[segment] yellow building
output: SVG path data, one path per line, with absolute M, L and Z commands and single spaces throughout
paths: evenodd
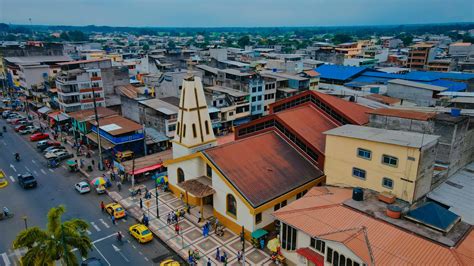
M 270 228 L 274 223 L 273 211 L 300 197 L 310 188 L 323 181 L 322 172 L 296 148 L 289 144 L 284 137 L 275 131 L 266 132 L 222 145 L 217 145 L 217 141 L 212 130 L 207 106 L 200 77 L 189 76 L 183 80 L 182 91 L 179 105 L 178 122 L 175 137 L 173 141 L 173 159 L 164 162 L 168 169 L 169 188 L 173 193 L 192 206 L 196 206 L 204 219 L 214 217 L 235 233 L 240 233 L 244 226 L 247 239 L 252 231 L 262 228 Z
M 411 132 L 398 131 L 351 125 L 346 125 L 325 132 L 326 136 L 325 164 L 326 184 L 344 187 L 360 187 L 369 189 L 379 192 L 389 192 L 398 198 L 411 203 L 420 198 L 430 191 L 432 180 L 438 136 Z

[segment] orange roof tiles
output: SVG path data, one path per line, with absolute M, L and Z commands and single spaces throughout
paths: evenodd
M 303 204 L 298 202 L 308 197 L 313 197 L 313 203 L 319 202 L 319 197 L 324 200 L 328 194 L 313 194 L 308 193 L 303 198 L 292 203 L 274 213 L 275 217 L 281 221 L 298 229 L 314 237 L 339 241 L 356 254 L 368 264 L 372 264 L 366 247 L 370 247 L 375 264 L 382 265 L 473 265 L 474 259 L 472 255 L 474 238 L 472 232 L 457 249 L 453 250 L 402 230 L 394 226 L 345 206 L 337 201 L 316 204 L 312 206 L 307 202 Z M 346 189 L 348 194 L 352 190 Z M 332 191 L 338 194 L 343 192 Z M 328 188 L 329 192 L 334 188 Z
M 240 193 L 255 208 L 271 200 L 289 192 L 322 176 L 322 171 L 315 166 L 274 131 L 264 133 L 205 150 L 203 153 L 222 173 L 227 179 Z
M 311 77 L 315 77 L 320 76 L 320 73 L 319 73 L 314 70 L 306 70 L 308 71 L 304 71 L 304 73 Z
M 325 149 L 325 141 L 326 137 L 323 132 L 340 126 L 340 124 L 336 122 L 321 111 L 317 109 L 312 105 L 304 105 L 284 110 L 274 114 L 298 134 L 321 152 L 324 153 Z
M 380 115 L 393 117 L 397 117 L 416 120 L 427 121 L 434 118 L 437 114 L 433 112 L 423 112 L 410 110 L 396 109 L 383 108 L 379 108 L 379 109 L 372 110 L 366 113 L 371 114 Z
M 337 97 L 318 92 L 310 91 L 321 100 L 330 105 L 331 107 L 340 112 L 340 114 L 348 118 L 351 122 L 355 124 L 361 125 L 368 124 L 369 120 L 367 112 L 373 109 L 358 104 L 356 103 L 347 101 Z
M 369 99 L 389 105 L 400 103 L 401 101 L 400 99 L 391 97 L 378 94 L 370 94 L 363 97 Z

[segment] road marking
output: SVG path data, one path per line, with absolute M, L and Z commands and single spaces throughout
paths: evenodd
M 111 228 L 110 227 L 103 219 L 99 219 L 103 225 L 107 228 Z
M 9 177 L 14 184 L 15 180 L 13 177 L 13 176 L 9 176 Z
M 14 165 L 10 164 L 10 166 L 16 173 L 17 171 Z
M 32 163 L 36 164 L 36 161 L 32 159 L 32 161 L 31 159 Z
M 113 244 L 112 245 L 113 249 L 121 255 L 123 259 L 127 262 L 130 262 L 126 256 L 122 253 L 120 249 Z
M 140 250 L 139 253 L 140 255 L 144 255 L 143 254 Z
M 38 175 L 38 172 L 35 170 L 33 171 L 35 175 Z
M 54 173 L 54 170 L 50 169 L 48 169 L 49 171 Z
M 46 175 L 47 174 L 45 170 L 44 169 L 40 169 L 43 174 Z
M 9 259 L 7 254 L 5 252 L 1 254 L 1 255 L 6 266 L 11 265 L 11 263 Z
M 28 172 L 32 173 L 31 172 L 31 171 L 26 165 L 25 168 L 27 171 Z
M 90 235 L 92 234 L 92 232 L 88 230 L 86 230 L 87 234 Z
M 68 168 L 64 165 L 61 167 L 67 170 Z
M 132 244 L 132 246 L 135 250 L 136 248 L 136 246 Z
M 116 233 L 112 233 L 112 234 L 102 238 L 96 240 L 91 243 L 95 244 L 96 243 L 104 240 L 117 235 Z
M 150 260 L 146 257 L 143 258 L 148 262 Z
M 93 245 L 94 247 L 106 262 L 109 266 L 111 266 L 111 265 L 104 255 L 102 253 L 95 245 L 94 243 Z
M 90 222 L 93 227 L 94 227 L 96 231 L 100 232 L 101 230 L 94 222 Z

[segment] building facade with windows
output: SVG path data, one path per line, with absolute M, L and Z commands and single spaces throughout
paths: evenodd
M 326 184 L 343 187 L 360 187 L 369 189 L 379 192 L 388 192 L 398 198 L 411 203 L 419 199 L 430 191 L 439 136 L 426 134 L 382 129 L 351 125 L 345 125 L 341 127 L 326 131 L 326 148 L 324 171 L 327 177 Z

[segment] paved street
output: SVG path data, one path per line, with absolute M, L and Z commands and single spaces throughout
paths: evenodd
M 102 199 L 106 204 L 112 200 L 106 195 L 98 195 L 93 192 L 83 195 L 78 194 L 73 188 L 74 184 L 83 179 L 82 175 L 78 173 L 71 173 L 63 167 L 52 169 L 46 168 L 46 161 L 40 153 L 35 148 L 36 143 L 31 143 L 26 136 L 21 136 L 15 132 L 11 126 L 7 125 L 8 131 L 0 139 L 0 167 L 8 176 L 9 186 L 0 189 L 0 207 L 6 206 L 15 214 L 13 218 L 0 221 L 0 265 L 17 265 L 23 251 L 19 250 L 12 250 L 11 244 L 16 235 L 26 226 L 23 217 L 26 217 L 27 227 L 36 226 L 44 227 L 47 220 L 46 215 L 50 208 L 61 204 L 65 205 L 67 210 L 63 219 L 78 218 L 84 219 L 91 224 L 88 233 L 94 242 L 94 249 L 89 256 L 100 258 L 105 265 L 126 265 L 130 263 L 137 265 L 150 265 L 174 254 L 158 240 L 141 246 L 128 235 L 128 227 L 136 222 L 131 218 L 119 220 L 117 225 L 112 225 L 108 215 L 102 214 L 99 205 Z M 17 174 L 25 173 L 31 172 L 38 180 L 38 188 L 25 190 L 19 186 L 16 178 Z M 114 235 L 117 231 L 121 231 L 126 238 L 122 245 L 118 243 Z M 13 154 L 18 151 L 21 155 L 21 162 L 15 162 Z M 0 127 L 6 124 L 6 120 L 0 120 Z

